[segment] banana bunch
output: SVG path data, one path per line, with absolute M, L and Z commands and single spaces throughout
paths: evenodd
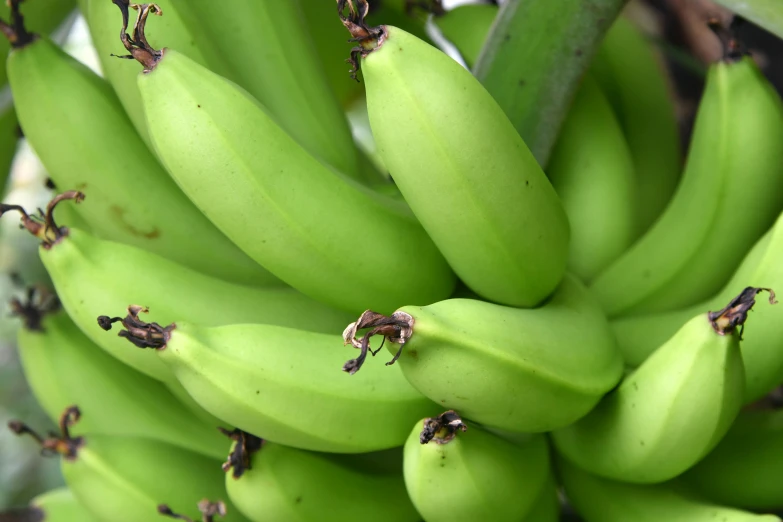
M 586 522 L 776 520 L 783 498 L 776 476 L 783 466 L 780 411 L 765 396 L 783 382 L 783 308 L 774 305 L 783 280 L 783 102 L 729 29 L 712 24 L 727 56 L 710 67 L 686 155 L 682 158 L 674 102 L 656 49 L 630 19 L 622 15 L 585 55 L 585 68 L 569 104 L 548 162 L 540 164 L 506 114 L 527 78 L 492 83 L 495 96 L 461 63 L 430 43 L 448 41 L 468 67 L 490 59 L 483 43 L 508 21 L 508 8 L 486 3 L 451 8 L 439 0 L 224 0 L 166 0 L 138 5 L 127 0 L 78 0 L 102 65 L 102 76 L 83 66 L 45 35 L 52 27 L 25 13 L 37 0 L 12 0 L 0 26 L 11 47 L 5 68 L 21 128 L 50 174 L 56 193 L 43 209 L 0 202 L 0 216 L 16 217 L 38 247 L 53 288 L 32 282 L 7 301 L 19 324 L 16 349 L 32 393 L 59 431 L 40 434 L 20 420 L 8 427 L 35 440 L 45 457 L 58 457 L 65 487 L 37 496 L 25 507 L 0 513 L 0 522 L 133 522 L 154 520 L 283 522 L 556 521 L 573 510 Z M 542 2 L 529 12 L 556 20 L 558 2 Z M 552 37 L 547 23 L 523 37 L 532 45 Z M 357 146 L 359 133 L 372 135 L 374 159 Z M 359 111 L 369 128 L 350 128 L 346 112 Z M 390 355 L 385 365 L 373 359 L 385 345 Z

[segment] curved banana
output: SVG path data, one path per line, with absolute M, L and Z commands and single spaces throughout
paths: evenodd
M 17 117 L 13 105 L 13 101 L 10 96 L 10 92 L 7 88 L 0 91 L 0 99 L 5 94 L 7 96 L 4 102 L 0 102 L 0 198 L 4 197 L 6 191 L 6 187 L 19 140 L 19 130 Z
M 472 424 L 469 429 L 456 412 L 450 410 L 434 418 L 426 418 L 416 423 L 405 444 L 404 463 L 405 485 L 411 500 L 422 517 L 428 522 L 473 522 L 479 520 L 491 520 L 501 522 L 517 522 L 527 518 L 546 489 L 550 476 L 548 446 L 544 435 L 537 435 L 522 445 L 515 445 Z
M 470 73 L 442 52 L 403 30 L 390 26 L 368 27 L 364 19 L 365 0 L 359 0 L 359 11 L 349 1 L 350 14 L 343 17 L 344 23 L 361 45 L 353 50 L 354 59 L 360 59 L 366 87 L 369 119 L 379 152 L 392 177 L 416 216 L 462 281 L 484 298 L 507 305 L 531 307 L 538 304 L 551 294 L 563 277 L 568 254 L 569 226 L 564 208 L 546 176 L 495 100 Z M 338 0 L 339 6 L 345 6 L 347 0 Z
M 446 262 L 404 203 L 378 194 L 325 165 L 295 142 L 245 91 L 173 50 L 158 51 L 133 45 L 125 34 L 126 43 L 137 55 L 149 57 L 148 70 L 138 78 L 151 135 L 159 156 L 177 182 L 208 218 L 248 254 L 281 279 L 311 297 L 355 313 L 373 303 L 382 310 L 392 310 L 402 302 L 429 302 L 449 296 L 456 281 Z M 143 17 L 133 32 L 143 33 Z
M 152 145 L 148 131 L 140 93 L 135 80 L 139 69 L 133 64 L 116 57 L 125 54 L 125 49 L 117 37 L 120 20 L 117 9 L 110 0 L 80 0 L 87 3 L 83 13 L 88 24 L 91 39 L 96 50 L 104 76 L 111 85 L 137 132 L 148 146 Z M 164 40 L 171 46 L 206 67 L 207 61 L 205 56 L 210 50 L 210 46 L 200 46 L 198 40 L 185 25 L 175 3 L 170 0 L 160 0 L 155 2 L 160 12 L 164 13 L 145 36 L 149 42 L 155 45 Z M 225 74 L 226 70 L 215 63 L 216 72 Z
M 743 328 L 748 313 L 755 303 L 755 296 L 764 289 L 749 287 L 721 310 L 698 315 L 690 320 L 637 369 L 623 380 L 620 386 L 607 395 L 589 414 L 570 426 L 554 431 L 552 435 L 555 446 L 560 453 L 580 467 L 602 477 L 634 483 L 658 483 L 672 478 L 687 470 L 707 454 L 722 438 L 739 412 L 744 388 L 744 369 L 739 347 L 741 335 L 737 327 Z M 770 292 L 770 303 L 775 295 Z
M 238 430 L 228 433 L 235 441 L 228 459 L 223 468 L 226 472 L 226 489 L 231 500 L 244 515 L 254 522 L 281 521 L 318 522 L 363 522 L 370 520 L 381 522 L 417 522 L 420 518 L 407 496 L 402 474 L 382 474 L 364 473 L 339 464 L 327 456 L 268 442 Z
M 159 440 L 214 458 L 222 458 L 225 454 L 225 442 L 213 425 L 206 424 L 185 409 L 164 385 L 137 372 L 106 354 L 86 337 L 63 312 L 56 308 L 57 298 L 40 290 L 31 289 L 27 302 L 12 300 L 12 310 L 24 320 L 24 326 L 18 330 L 17 342 L 18 351 L 25 377 L 37 401 L 55 423 L 65 408 L 72 404 L 79 404 L 87 413 L 79 424 L 79 432 L 100 435 L 121 435 L 143 437 Z
M 547 480 L 532 508 L 523 520 L 523 522 L 558 522 L 561 520 L 560 515 L 560 502 L 558 496 L 558 486 L 555 480 L 554 474 L 554 470 L 550 470 Z
M 102 316 L 97 319 L 104 329 L 109 330 L 116 321 L 126 328 L 118 333 L 136 346 L 125 349 L 154 348 L 152 356 L 167 364 L 177 379 L 198 404 L 211 414 L 248 432 L 261 434 L 264 439 L 298 448 L 325 452 L 358 453 L 391 448 L 403 444 L 412 419 L 421 418 L 437 406 L 412 388 L 398 369 L 372 371 L 355 380 L 335 370 L 341 357 L 333 335 L 263 324 L 238 324 L 209 328 L 183 322 L 173 323 L 165 327 L 140 320 L 138 314 L 145 311 L 141 306 L 130 305 L 126 318 Z
M 567 425 L 586 415 L 621 378 L 623 363 L 605 317 L 597 302 L 574 276 L 567 275 L 551 299 L 539 309 L 518 309 L 470 299 L 450 299 L 423 307 L 407 306 L 387 317 L 368 310 L 344 331 L 344 342 L 362 350 L 360 356 L 344 364 L 344 370 L 354 374 L 365 363 L 371 337 L 378 335 L 390 342 L 389 350 L 396 353 L 390 364 L 398 359 L 404 375 L 415 388 L 438 404 L 456 409 L 465 417 L 490 427 L 523 432 L 543 432 Z M 370 330 L 358 340 L 357 332 L 364 329 Z
M 0 522 L 33 522 L 37 521 L 56 522 L 98 522 L 84 507 L 82 507 L 67 487 L 62 487 L 40 494 L 31 500 L 29 507 L 0 513 Z
M 648 39 L 627 17 L 619 16 L 606 34 L 591 65 L 591 70 L 613 107 L 623 131 L 632 156 L 637 190 L 633 202 L 636 214 L 635 237 L 645 232 L 664 211 L 676 189 L 682 168 L 679 132 L 673 93 L 667 77 L 662 58 Z
M 567 498 L 581 516 L 588 522 L 662 522 L 716 522 L 781 522 L 780 518 L 774 515 L 761 515 L 710 503 L 682 491 L 674 484 L 648 485 L 637 485 L 607 480 L 590 474 L 570 464 L 563 459 L 557 459 L 557 466 L 561 483 L 564 487 Z
M 698 111 L 683 178 L 671 203 L 649 231 L 624 254 L 593 280 L 591 289 L 601 302 L 610 318 L 676 309 L 697 303 L 716 292 L 740 262 L 744 254 L 772 223 L 783 204 L 783 105 L 778 95 L 749 57 L 733 62 L 722 62 L 712 66 Z
M 170 0 L 176 7 L 196 40 L 213 48 L 219 66 L 226 69 L 224 76 L 240 85 L 265 107 L 272 118 L 311 154 L 351 177 L 359 177 L 359 164 L 355 146 L 345 115 L 329 86 L 326 76 L 318 60 L 316 45 L 306 27 L 299 1 L 260 0 L 229 2 L 219 5 L 213 0 Z M 328 0 L 304 0 L 305 2 L 329 4 Z M 206 66 L 214 70 L 209 59 Z M 177 49 L 171 42 L 170 48 Z
M 42 226 L 24 213 L 21 221 L 35 235 L 43 240 L 38 253 L 51 278 L 63 306 L 75 323 L 90 339 L 113 356 L 152 378 L 163 381 L 171 380 L 171 374 L 164 364 L 151 354 L 138 350 L 128 350 L 126 343 L 118 338 L 105 335 L 96 324 L 96 317 L 105 311 L 124 308 L 129 298 L 149 305 L 152 319 L 167 323 L 179 318 L 207 326 L 247 322 L 262 322 L 324 332 L 340 331 L 349 314 L 329 308 L 287 287 L 261 288 L 236 285 L 204 275 L 149 252 L 126 245 L 98 239 L 80 230 L 57 226 L 52 216 L 58 202 L 68 198 L 80 198 L 79 193 L 66 193 L 54 199 L 47 209 Z M 3 204 L 0 208 L 0 215 L 11 210 L 23 211 L 18 207 Z M 303 325 L 302 316 L 309 318 Z
M 56 184 L 65 189 L 77 188 L 89 194 L 89 198 L 79 211 L 94 232 L 100 236 L 150 250 L 202 272 L 238 282 L 260 284 L 277 283 L 276 279 L 246 256 L 210 223 L 177 187 L 140 139 L 125 115 L 119 102 L 105 81 L 43 36 L 37 39 L 17 27 L 18 39 L 8 61 L 8 73 L 18 117 L 26 137 Z
M 468 67 L 472 68 L 480 53 L 492 24 L 498 12 L 498 6 L 490 4 L 463 4 L 449 10 L 443 15 L 434 17 L 433 21 L 445 38 L 451 42 L 457 49 Z
M 214 460 L 156 440 L 134 437 L 99 435 L 72 436 L 69 429 L 80 417 L 80 410 L 74 406 L 65 411 L 60 421 L 60 434 L 51 434 L 46 438 L 42 437 L 21 422 L 13 421 L 8 426 L 17 434 L 29 434 L 42 446 L 43 454 L 61 456 L 61 471 L 66 483 L 76 499 L 92 516 L 101 521 L 132 522 L 159 520 L 158 505 L 163 501 L 179 513 L 193 513 L 202 498 L 227 500 L 219 461 Z M 229 506 L 225 522 L 246 521 L 233 507 Z
M 633 160 L 626 140 L 609 103 L 594 78 L 588 74 L 582 81 L 564 123 L 547 167 L 547 174 L 562 202 L 570 222 L 571 238 L 567 269 L 586 282 L 592 280 L 600 271 L 625 252 L 636 236 L 637 224 L 636 185 Z
M 779 478 L 780 469 L 783 465 L 783 411 L 758 410 L 742 412 L 719 444 L 702 460 L 681 477 L 681 481 L 699 495 L 719 503 L 755 510 L 775 510 L 783 506 L 783 490 Z
M 783 254 L 783 214 L 781 214 L 771 229 L 753 246 L 731 279 L 718 294 L 704 302 L 685 309 L 664 313 L 616 319 L 611 325 L 627 364 L 638 367 L 662 343 L 690 318 L 703 310 L 719 308 L 748 285 L 776 289 L 783 288 L 783 265 L 779 262 Z M 740 346 L 746 373 L 744 403 L 754 402 L 783 381 L 783 311 L 775 307 L 762 307 L 754 311 L 754 324 L 744 337 Z

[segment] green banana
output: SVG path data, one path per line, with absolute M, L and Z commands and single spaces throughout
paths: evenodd
M 635 483 L 654 483 L 666 481 L 684 472 L 706 455 L 722 438 L 739 412 L 744 388 L 744 369 L 739 346 L 741 336 L 736 327 L 743 328 L 748 313 L 755 303 L 755 296 L 764 289 L 749 287 L 721 310 L 698 315 L 690 320 L 637 369 L 623 380 L 622 384 L 605 397 L 594 410 L 574 424 L 553 432 L 552 437 L 558 452 L 582 468 L 601 477 Z M 770 291 L 770 303 L 775 295 Z
M 592 280 L 600 271 L 625 252 L 636 236 L 638 212 L 636 202 L 636 185 L 633 160 L 622 130 L 606 98 L 594 78 L 588 74 L 582 81 L 562 128 L 547 168 L 547 174 L 562 202 L 570 222 L 571 234 L 568 269 L 586 282 Z
M 246 256 L 210 223 L 176 186 L 140 139 L 125 115 L 119 102 L 105 81 L 47 39 L 33 37 L 20 26 L 16 28 L 18 39 L 8 61 L 8 71 L 18 117 L 27 139 L 40 158 L 54 182 L 65 189 L 79 188 L 91 196 L 79 210 L 93 231 L 101 237 L 144 248 L 203 272 L 237 282 L 260 284 L 276 283 L 276 279 Z M 194 231 L 198 232 L 198 240 L 194 240 Z
M 170 381 L 173 377 L 164 364 L 151 354 L 127 349 L 127 344 L 120 339 L 105 335 L 96 325 L 95 318 L 103 312 L 127 306 L 127 299 L 148 303 L 154 320 L 170 322 L 178 318 L 207 326 L 246 322 L 264 322 L 325 332 L 339 331 L 348 319 L 348 314 L 331 309 L 287 287 L 263 288 L 241 286 L 210 277 L 146 251 L 118 243 L 99 239 L 79 230 L 60 227 L 54 222 L 53 212 L 58 202 L 68 198 L 80 198 L 79 193 L 70 192 L 59 196 L 48 206 L 42 225 L 23 213 L 22 222 L 33 234 L 42 239 L 39 255 L 53 281 L 60 300 L 71 318 L 90 339 L 113 356 L 156 380 Z M 18 206 L 2 205 L 0 212 L 12 210 L 23 211 Z M 308 317 L 307 324 L 301 324 L 303 315 Z
M 344 364 L 344 370 L 353 373 L 363 366 L 374 334 L 390 341 L 389 350 L 396 353 L 390 364 L 398 358 L 404 375 L 415 388 L 438 404 L 455 409 L 468 418 L 484 425 L 511 431 L 542 432 L 568 425 L 588 413 L 622 377 L 623 363 L 604 315 L 596 301 L 575 277 L 568 274 L 551 299 L 539 309 L 518 309 L 470 299 L 450 299 L 423 307 L 407 306 L 387 317 L 368 310 L 354 323 L 349 324 L 343 334 L 345 343 L 361 350 L 360 356 Z M 359 339 L 356 332 L 364 329 L 370 330 Z M 403 346 L 394 349 L 395 342 Z
M 443 15 L 434 17 L 434 22 L 445 38 L 456 47 L 468 67 L 472 68 L 478 58 L 493 22 L 498 12 L 498 6 L 490 4 L 463 4 L 449 10 Z
M 321 522 L 363 522 L 369 519 L 379 522 L 416 522 L 420 518 L 407 496 L 402 474 L 376 474 L 364 473 L 339 464 L 325 456 L 268 442 L 238 430 L 228 433 L 235 440 L 228 459 L 223 468 L 226 472 L 226 489 L 230 499 L 244 515 L 254 522 L 278 521 Z M 362 490 L 358 493 L 356 487 L 360 483 Z
M 170 0 L 178 9 L 186 25 L 195 38 L 214 48 L 220 65 L 228 70 L 224 76 L 245 88 L 291 136 L 313 155 L 346 174 L 356 178 L 359 174 L 359 164 L 356 150 L 346 118 L 329 86 L 326 76 L 319 62 L 315 44 L 310 33 L 306 31 L 304 17 L 298 1 L 261 0 L 228 2 L 225 6 L 216 7 L 214 0 Z M 316 0 L 320 3 L 329 4 L 327 0 Z M 212 61 L 206 64 L 212 68 Z
M 36 399 L 54 422 L 70 404 L 80 404 L 87 414 L 79 424 L 79 431 L 87 434 L 136 436 L 159 440 L 214 458 L 222 458 L 225 454 L 224 440 L 213 426 L 209 426 L 184 409 L 179 401 L 161 384 L 137 372 L 106 354 L 88 339 L 58 307 L 56 297 L 31 287 L 27 302 L 12 300 L 12 310 L 24 320 L 24 326 L 18 330 L 17 347 L 25 377 Z
M 783 410 L 742 411 L 721 442 L 702 460 L 681 477 L 682 482 L 695 492 L 711 500 L 725 504 L 755 510 L 771 510 L 783 507 L 783 488 L 778 477 L 783 461 Z
M 0 92 L 0 99 L 5 96 L 5 100 L 0 103 L 0 199 L 4 196 L 6 191 L 6 187 L 19 140 L 18 122 L 9 90 L 5 89 Z
M 568 499 L 582 517 L 588 522 L 663 522 L 781 522 L 780 518 L 774 515 L 760 515 L 710 503 L 681 491 L 675 484 L 647 485 L 636 485 L 608 480 L 591 475 L 561 459 L 557 459 L 557 468 Z
M 594 279 L 590 288 L 601 302 L 610 318 L 676 309 L 697 303 L 716 292 L 740 262 L 744 253 L 772 223 L 783 205 L 783 108 L 779 97 L 749 57 L 733 62 L 722 62 L 712 66 L 698 111 L 683 178 L 671 203 L 649 231 L 624 254 Z
M 97 52 L 103 74 L 114 90 L 125 111 L 139 134 L 148 146 L 151 145 L 140 93 L 135 80 L 138 70 L 131 64 L 116 58 L 124 52 L 124 47 L 117 37 L 119 22 L 116 8 L 111 0 L 80 0 L 87 5 L 83 12 L 89 27 L 90 35 Z M 150 43 L 156 44 L 162 40 L 162 35 L 165 35 L 165 41 L 173 47 L 203 65 L 207 63 L 204 53 L 209 51 L 209 46 L 200 46 L 194 35 L 190 33 L 172 0 L 160 0 L 155 3 L 165 15 L 160 17 L 156 24 L 145 36 Z M 224 68 L 218 68 L 217 73 L 225 73 Z
M 547 480 L 532 508 L 522 522 L 560 522 L 560 504 L 558 496 L 558 492 L 553 470 L 550 470 Z
M 138 314 L 144 311 L 143 307 L 131 305 L 125 318 L 102 316 L 97 319 L 104 329 L 109 330 L 116 321 L 126 328 L 118 333 L 139 348 L 154 348 L 158 358 L 167 365 L 188 393 L 209 413 L 245 431 L 262 434 L 264 439 L 298 448 L 324 452 L 355 453 L 375 451 L 400 446 L 404 441 L 411 421 L 429 413 L 435 405 L 410 386 L 399 370 L 370 372 L 356 380 L 328 369 L 336 367 L 341 352 L 334 350 L 335 336 L 270 325 L 240 324 L 210 328 L 182 322 L 173 323 L 165 327 L 140 320 Z
M 502 304 L 528 307 L 536 305 L 549 296 L 563 277 L 568 254 L 569 226 L 564 208 L 542 170 L 497 103 L 470 73 L 442 52 L 403 30 L 390 26 L 368 27 L 364 19 L 365 0 L 358 0 L 359 11 L 350 0 L 348 15 L 341 15 L 347 28 L 362 44 L 352 52 L 354 60 L 360 60 L 366 86 L 369 119 L 379 152 L 392 177 L 418 219 L 463 282 L 482 297 Z M 338 0 L 338 6 L 345 7 L 347 0 Z
M 691 317 L 703 310 L 719 308 L 748 285 L 778 289 L 783 287 L 783 266 L 780 262 L 783 251 L 783 213 L 772 227 L 751 249 L 731 279 L 717 295 L 697 305 L 677 311 L 617 319 L 611 325 L 627 364 L 638 367 L 663 342 Z M 783 323 L 780 310 L 770 307 L 763 307 L 754 311 L 754 326 L 744 337 L 740 346 L 744 363 L 746 376 L 744 403 L 754 402 L 783 381 Z
M 24 19 L 26 24 L 40 34 L 49 35 L 62 25 L 65 19 L 74 12 L 77 5 L 77 0 L 28 0 L 24 2 L 25 12 Z M 5 38 L 0 38 L 0 86 L 7 84 L 8 80 L 6 68 L 7 60 L 12 47 L 11 43 Z M 10 1 L 0 2 L 0 19 L 8 21 L 11 17 L 12 10 Z M 17 3 L 23 0 L 12 0 Z
M 215 502 L 211 502 L 207 499 L 203 499 L 198 504 L 198 508 L 202 516 L 201 518 L 201 522 L 214 522 L 216 516 L 225 517 L 227 513 L 227 509 L 225 503 L 221 501 Z M 187 522 L 192 522 L 195 520 L 185 515 L 175 513 L 167 504 L 162 504 L 158 506 L 158 512 L 161 514 L 169 517 Z
M 479 520 L 491 520 L 501 522 L 517 522 L 527 518 L 546 488 L 550 479 L 548 447 L 544 435 L 536 435 L 524 445 L 515 445 L 474 425 L 468 429 L 456 412 L 448 411 L 434 418 L 428 418 L 416 423 L 405 444 L 404 463 L 405 485 L 411 500 L 426 522 L 471 522 Z
M 676 189 L 681 170 L 681 156 L 678 124 L 675 112 L 674 101 L 661 58 L 651 43 L 627 17 L 619 16 L 609 29 L 591 65 L 591 71 L 612 104 L 623 131 L 633 159 L 637 190 L 633 203 L 636 212 L 635 235 L 640 235 L 652 225 L 665 209 Z
M 34 522 L 38 521 L 55 522 L 96 522 L 98 521 L 83 507 L 78 502 L 68 488 L 62 487 L 40 494 L 31 500 L 29 507 L 0 513 L 0 522 Z
M 61 471 L 66 483 L 76 499 L 92 516 L 101 521 L 134 522 L 159 519 L 158 506 L 162 500 L 180 513 L 193 513 L 199 501 L 204 498 L 224 500 L 226 494 L 219 468 L 220 462 L 159 441 L 134 437 L 100 435 L 72 436 L 69 429 L 79 419 L 80 411 L 75 405 L 65 411 L 60 422 L 61 434 L 51 434 L 45 439 L 19 421 L 10 421 L 9 426 L 14 433 L 31 435 L 41 445 L 43 455 L 61 455 Z M 246 520 L 229 505 L 226 522 Z
M 130 42 L 123 32 L 126 43 L 137 55 L 150 56 L 149 71 L 138 76 L 150 131 L 159 157 L 178 183 L 206 215 L 243 250 L 285 282 L 309 296 L 355 313 L 371 304 L 383 310 L 392 310 L 402 302 L 429 302 L 449 296 L 456 279 L 439 252 L 403 202 L 380 195 L 321 163 L 287 135 L 253 99 L 237 86 L 173 50 L 156 51 Z M 144 34 L 143 17 L 133 32 Z M 348 253 L 361 243 L 361 251 Z

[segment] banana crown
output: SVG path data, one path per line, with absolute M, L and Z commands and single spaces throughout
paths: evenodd
M 56 196 L 47 204 L 46 211 L 41 211 L 37 214 L 29 215 L 20 205 L 4 204 L 0 204 L 0 218 L 8 211 L 18 211 L 21 215 L 21 223 L 23 228 L 42 241 L 41 246 L 45 249 L 49 249 L 56 244 L 62 239 L 68 235 L 68 228 L 57 226 L 53 214 L 56 207 L 61 201 L 70 200 L 80 203 L 84 200 L 85 196 L 82 192 L 74 191 L 67 191 Z
M 8 425 L 10 430 L 18 435 L 22 435 L 26 434 L 34 438 L 42 448 L 41 454 L 45 456 L 61 455 L 68 460 L 75 460 L 78 456 L 78 450 L 85 445 L 84 438 L 79 436 L 75 437 L 71 436 L 70 431 L 70 427 L 80 419 L 82 413 L 76 405 L 67 407 L 60 418 L 59 422 L 60 434 L 50 432 L 46 438 L 42 436 L 25 424 L 20 421 L 14 420 L 10 421 Z

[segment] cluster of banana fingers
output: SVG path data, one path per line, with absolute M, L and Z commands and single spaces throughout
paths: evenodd
M 3 31 L 11 41 L 7 70 L 19 123 L 59 191 L 46 208 L 33 213 L 11 202 L 0 205 L 0 215 L 21 215 L 21 225 L 41 242 L 39 253 L 54 288 L 36 285 L 10 303 L 20 322 L 18 352 L 31 390 L 60 430 L 44 434 L 17 420 L 10 429 L 34 437 L 45 455 L 59 456 L 66 488 L 46 493 L 0 520 L 136 522 L 169 518 L 207 521 L 556 522 L 567 505 L 588 522 L 669 521 L 781 521 L 770 512 L 783 507 L 783 412 L 761 400 L 783 381 L 783 307 L 776 306 L 774 289 L 783 287 L 783 114 L 782 100 L 726 28 L 714 27 L 727 48 L 725 60 L 710 66 L 683 168 L 674 109 L 655 50 L 628 18 L 615 21 L 580 84 L 547 165 L 542 169 L 504 110 L 471 72 L 427 41 L 421 16 L 405 17 L 404 0 L 388 1 L 372 13 L 364 0 L 320 1 L 161 0 L 158 4 L 133 4 L 125 0 L 78 0 L 102 63 L 104 78 L 77 62 L 21 16 L 28 2 L 12 0 Z M 426 22 L 455 45 L 469 68 L 477 60 L 499 7 L 469 5 L 437 13 Z M 364 102 L 378 156 L 357 147 L 345 115 L 347 104 Z M 340 63 L 349 54 L 355 83 Z M 388 360 L 373 357 L 386 345 Z

